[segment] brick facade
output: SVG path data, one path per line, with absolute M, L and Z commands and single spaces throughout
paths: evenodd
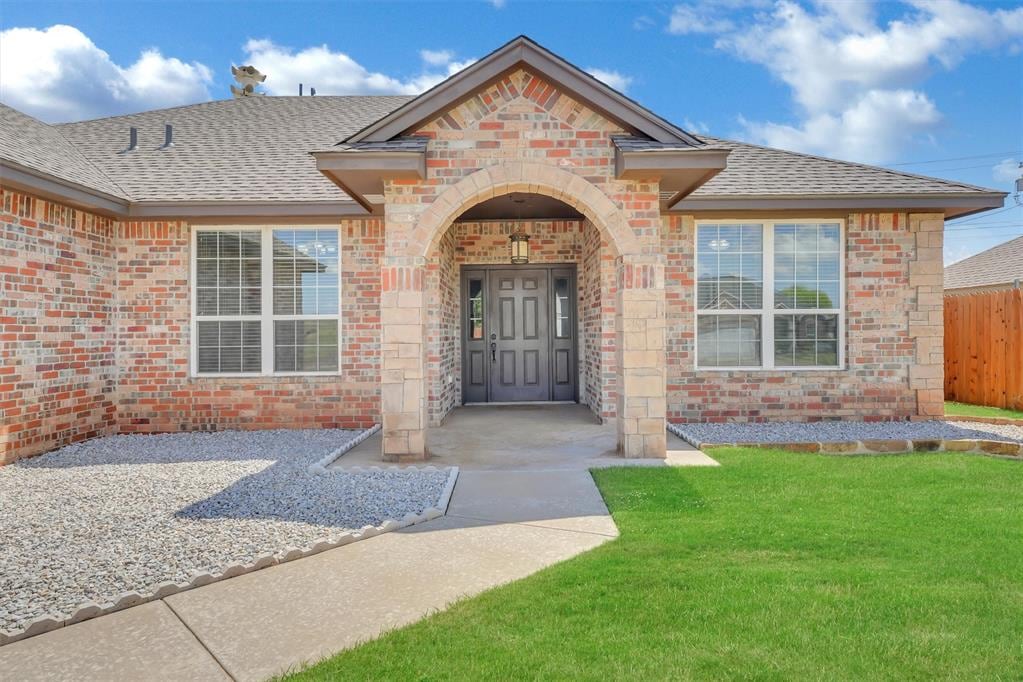
M 696 371 L 694 367 L 694 215 L 661 216 L 657 182 L 615 179 L 612 136 L 621 128 L 525 69 L 507 75 L 414 131 L 428 138 L 425 179 L 384 181 L 384 218 L 341 220 L 342 320 L 338 376 L 195 378 L 189 372 L 191 226 L 186 222 L 118 222 L 12 191 L 0 190 L 0 359 L 0 463 L 100 434 L 201 429 L 365 426 L 382 421 L 385 459 L 414 459 L 426 456 L 426 435 L 461 399 L 460 265 L 507 263 L 509 233 L 520 230 L 531 234 L 531 262 L 577 264 L 579 397 L 598 415 L 617 423 L 620 451 L 627 456 L 664 456 L 666 418 L 674 421 L 861 418 L 902 419 L 942 413 L 942 218 L 941 214 L 861 213 L 838 216 L 846 221 L 846 369 L 823 371 Z M 511 192 L 541 194 L 566 202 L 586 217 L 582 220 L 465 222 L 460 217 L 471 206 Z
M 43 452 L 61 445 L 116 431 L 115 294 L 116 268 L 115 221 L 0 187 L 0 464 Z
M 943 356 L 942 339 L 942 215 L 875 213 L 841 215 L 846 224 L 845 264 L 846 276 L 846 368 L 838 370 L 696 371 L 694 353 L 694 276 L 695 222 L 694 216 L 671 216 L 665 219 L 663 240 L 667 256 L 668 346 L 668 417 L 670 421 L 744 421 L 844 419 L 905 419 L 918 416 L 940 416 L 943 412 L 941 385 Z
M 573 264 L 577 266 L 578 319 L 579 399 L 603 419 L 615 416 L 614 394 L 601 390 L 602 367 L 610 366 L 613 375 L 614 351 L 613 343 L 601 348 L 601 330 L 607 328 L 613 338 L 614 322 L 614 289 L 601 288 L 614 280 L 614 261 L 597 229 L 587 220 L 511 220 L 475 222 L 460 221 L 453 224 L 442 239 L 427 266 L 428 307 L 437 313 L 427 317 L 427 356 L 428 418 L 430 427 L 439 425 L 450 410 L 461 403 L 462 368 L 460 316 L 461 312 L 460 268 L 465 265 L 508 264 L 510 234 L 519 231 L 530 236 L 530 264 Z M 612 301 L 601 305 L 610 296 Z
M 383 240 L 381 221 L 341 221 L 342 275 L 342 310 L 340 356 L 341 376 L 205 378 L 189 376 L 190 291 L 188 286 L 190 233 L 187 223 L 124 223 L 118 245 L 118 363 L 120 370 L 117 424 L 122 432 L 150 432 L 238 428 L 365 427 L 379 421 L 379 262 Z

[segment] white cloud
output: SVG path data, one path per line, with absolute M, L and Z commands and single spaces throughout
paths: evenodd
M 299 83 L 315 88 L 320 95 L 372 94 L 419 94 L 473 63 L 474 59 L 456 61 L 450 51 L 436 51 L 424 50 L 419 54 L 427 67 L 418 76 L 402 79 L 371 71 L 344 53 L 331 50 L 327 45 L 310 47 L 297 51 L 265 39 L 248 41 L 245 45 L 246 62 L 255 66 L 267 76 L 264 86 L 269 95 L 297 95 Z
M 55 25 L 45 29 L 12 28 L 0 32 L 0 101 L 48 122 L 76 120 L 179 105 L 207 100 L 212 76 L 210 69 L 199 62 L 185 62 L 173 57 L 165 57 L 155 48 L 145 50 L 133 64 L 125 66 L 118 65 L 77 28 L 65 25 Z
M 1020 177 L 1021 173 L 1019 162 L 1017 159 L 1007 158 L 995 165 L 992 169 L 992 175 L 994 180 L 1000 184 L 1013 184 Z
M 677 35 L 683 35 L 693 33 L 720 33 L 731 30 L 735 26 L 732 21 L 718 14 L 717 9 L 706 4 L 695 4 L 693 5 L 678 5 L 674 7 L 669 21 L 668 32 Z
M 594 77 L 620 92 L 626 92 L 633 80 L 633 77 L 623 74 L 620 71 L 595 68 L 591 68 L 586 71 Z
M 971 52 L 1006 47 L 1016 51 L 1023 42 L 1023 8 L 990 10 L 954 0 L 910 0 L 906 14 L 883 25 L 878 23 L 873 4 L 866 2 L 817 2 L 808 8 L 791 0 L 778 0 L 770 12 L 757 12 L 746 18 L 723 13 L 721 0 L 676 6 L 667 30 L 675 32 L 709 32 L 717 35 L 716 47 L 763 66 L 791 89 L 800 119 L 796 124 L 743 120 L 747 134 L 757 142 L 871 162 L 884 162 L 896 157 L 907 144 L 936 130 L 943 118 L 936 105 L 920 86 L 934 68 L 952 69 Z M 675 16 L 690 21 L 676 26 Z
M 769 122 L 753 122 L 739 118 L 748 133 L 754 140 L 762 141 L 771 146 L 872 163 L 884 163 L 911 138 L 929 133 L 943 118 L 933 103 L 922 93 L 909 90 L 870 90 L 834 113 L 822 112 L 811 114 L 796 126 Z
M 490 4 L 496 9 L 502 9 L 506 4 L 506 0 L 488 0 L 489 4 Z
M 420 56 L 423 62 L 429 65 L 437 66 L 438 65 L 445 66 L 454 60 L 454 55 L 452 51 L 448 50 L 431 50 L 425 49 L 420 51 Z
M 695 121 L 687 117 L 683 121 L 683 126 L 686 131 L 690 132 L 694 132 L 698 134 L 710 134 L 709 126 L 703 121 Z

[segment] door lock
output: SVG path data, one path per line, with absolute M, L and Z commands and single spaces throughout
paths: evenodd
M 491 333 L 491 342 L 490 346 L 492 357 L 492 363 L 496 363 L 496 346 L 497 348 L 496 340 L 497 336 L 496 333 Z

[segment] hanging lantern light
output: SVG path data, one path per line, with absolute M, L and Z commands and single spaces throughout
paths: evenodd
M 529 261 L 529 235 L 520 232 L 516 232 L 510 236 L 510 245 L 511 255 L 510 262 L 513 264 L 527 264 Z
M 514 193 L 509 196 L 514 206 L 516 222 L 516 230 L 510 237 L 510 243 L 511 255 L 510 262 L 513 264 L 527 264 L 529 261 L 529 236 L 519 230 L 522 222 L 523 212 L 527 202 L 525 195 Z

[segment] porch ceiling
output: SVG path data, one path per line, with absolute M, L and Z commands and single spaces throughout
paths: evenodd
M 561 201 L 544 195 L 513 193 L 487 200 L 470 208 L 458 218 L 458 221 L 529 220 L 581 220 L 585 217 L 571 206 Z

